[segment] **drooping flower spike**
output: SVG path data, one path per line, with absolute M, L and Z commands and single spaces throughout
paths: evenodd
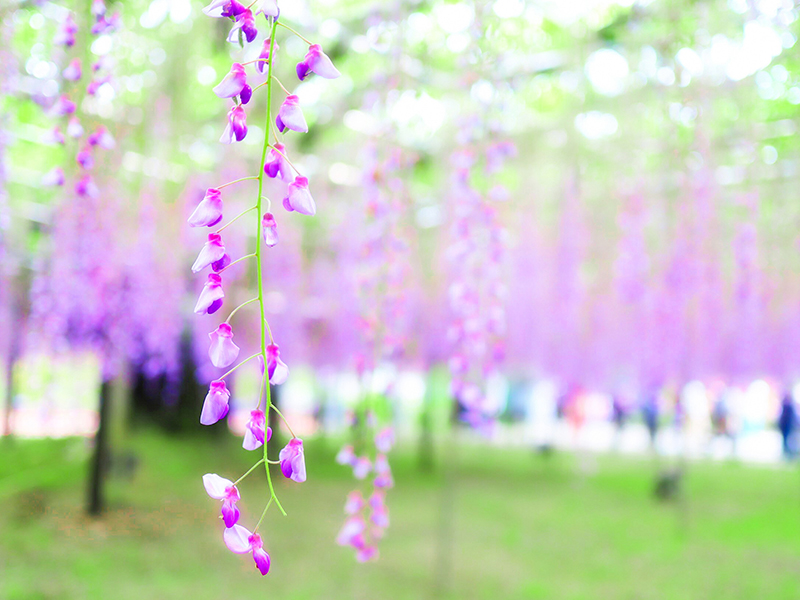
M 229 550 L 238 554 L 243 554 L 251 552 L 256 566 L 262 575 L 266 575 L 269 571 L 270 567 L 270 558 L 267 552 L 263 550 L 263 542 L 259 534 L 251 532 L 244 527 L 237 524 L 232 527 L 225 530 L 223 536 L 224 541 Z
M 232 528 L 238 521 L 240 514 L 237 503 L 240 499 L 239 491 L 231 481 L 215 474 L 207 474 L 203 476 L 203 483 L 206 491 L 212 499 L 222 500 L 221 514 L 226 528 Z

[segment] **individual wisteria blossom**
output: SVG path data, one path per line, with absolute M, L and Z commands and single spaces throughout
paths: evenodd
M 298 175 L 293 182 L 289 184 L 287 194 L 283 200 L 283 204 L 288 212 L 296 211 L 301 214 L 312 216 L 316 213 L 316 206 L 308 187 L 308 179 Z
M 242 106 L 235 106 L 228 112 L 228 123 L 220 139 L 220 142 L 230 144 L 236 141 L 243 141 L 247 135 L 246 114 Z
M 354 449 L 352 445 L 344 445 L 337 454 L 335 459 L 338 464 L 343 465 L 352 466 L 358 457 L 355 454 Z
M 286 364 L 281 360 L 279 347 L 275 344 L 270 344 L 266 349 L 267 358 L 268 378 L 270 383 L 274 385 L 279 385 L 285 382 L 288 377 L 289 370 Z
M 200 418 L 201 425 L 213 425 L 225 417 L 229 410 L 229 406 L 230 394 L 224 381 L 222 380 L 211 381 L 208 393 L 205 398 Z
M 76 109 L 75 103 L 65 94 L 61 95 L 53 106 L 50 112 L 51 116 L 58 117 L 73 114 Z
M 229 550 L 238 554 L 243 554 L 251 552 L 256 566 L 262 575 L 266 575 L 269 571 L 270 567 L 270 558 L 268 553 L 263 550 L 263 541 L 259 534 L 251 532 L 244 527 L 237 524 L 230 528 L 226 529 L 223 535 L 224 541 Z
M 84 133 L 84 129 L 81 124 L 79 119 L 76 117 L 71 117 L 68 123 L 67 130 L 67 135 L 73 138 L 78 139 L 82 137 Z
M 63 186 L 65 182 L 65 175 L 63 169 L 60 167 L 55 167 L 49 171 L 42 177 L 41 182 L 42 186 Z
M 338 78 L 341 74 L 335 67 L 329 57 L 322 51 L 320 44 L 311 44 L 309 49 L 303 60 L 297 64 L 296 73 L 299 79 L 304 80 L 312 71 L 323 78 L 332 79 Z
M 209 348 L 209 356 L 213 365 L 219 368 L 225 368 L 232 364 L 238 356 L 240 349 L 232 340 L 233 334 L 231 326 L 226 323 L 221 323 L 216 330 L 210 333 L 209 337 L 211 341 Z
M 279 456 L 281 472 L 284 476 L 299 483 L 306 481 L 306 471 L 302 439 L 294 438 L 281 450 Z
M 224 260 L 226 253 L 225 246 L 220 235 L 216 233 L 209 233 L 207 241 L 201 250 L 191 269 L 193 273 L 198 273 L 207 267 Z M 215 268 L 214 270 L 220 270 Z
M 79 151 L 76 156 L 76 160 L 79 165 L 85 170 L 89 170 L 93 168 L 94 164 L 94 160 L 91 151 L 91 147 L 87 144 L 82 147 Z
M 188 220 L 189 225 L 193 227 L 211 227 L 219 223 L 223 217 L 223 204 L 220 190 L 213 188 L 209 188 L 206 192 L 204 198 L 192 213 Z
M 279 176 L 283 180 L 289 182 L 293 180 L 293 171 L 285 155 L 286 151 L 285 146 L 278 142 L 269 151 L 265 165 L 265 172 L 271 179 Z
M 220 273 L 229 265 L 253 258 L 258 286 L 256 297 L 246 301 L 233 309 L 226 320 L 210 333 L 209 357 L 215 368 L 231 368 L 211 383 L 201 414 L 201 424 L 214 424 L 227 415 L 230 396 L 224 380 L 251 360 L 260 366 L 261 380 L 258 397 L 246 423 L 242 446 L 249 452 L 263 447 L 263 457 L 236 482 L 240 481 L 262 464 L 268 481 L 269 498 L 261 518 L 252 531 L 228 519 L 223 537 L 228 548 L 237 553 L 251 552 L 257 567 L 263 575 L 269 571 L 270 559 L 257 532 L 272 503 L 285 514 L 273 487 L 269 465 L 277 463 L 284 476 L 296 482 L 306 481 L 306 472 L 303 443 L 292 431 L 291 426 L 271 400 L 271 386 L 284 384 L 290 370 L 284 362 L 265 315 L 265 296 L 263 282 L 263 252 L 278 244 L 278 220 L 270 210 L 273 203 L 265 194 L 265 180 L 269 177 L 285 183 L 284 207 L 289 211 L 311 216 L 317 211 L 310 193 L 308 179 L 301 176 L 287 156 L 286 148 L 277 135 L 287 129 L 301 133 L 309 131 L 297 96 L 289 92 L 272 71 L 279 48 L 276 37 L 280 12 L 276 0 L 257 0 L 246 5 L 238 0 L 213 0 L 202 9 L 205 15 L 233 20 L 227 40 L 244 46 L 254 41 L 258 34 L 255 16 L 264 15 L 268 28 L 257 59 L 232 63 L 229 71 L 212 90 L 217 97 L 230 100 L 225 128 L 219 141 L 226 144 L 243 141 L 248 134 L 246 106 L 260 89 L 266 94 L 266 131 L 257 175 L 242 178 L 210 188 L 188 218 L 190 227 L 214 227 L 224 219 L 221 188 L 249 180 L 258 180 L 255 205 L 234 217 L 209 235 L 191 269 L 195 274 L 210 266 L 214 272 L 209 274 L 195 306 L 196 314 L 214 314 L 222 305 L 224 294 Z M 234 365 L 239 356 L 239 348 L 233 341 L 232 318 L 242 309 L 255 302 L 259 305 L 260 338 L 259 351 Z M 255 210 L 258 230 L 256 250 L 233 261 L 222 241 L 220 231 Z M 277 461 L 268 459 L 268 444 L 273 430 L 267 426 L 269 411 L 275 411 L 286 423 L 293 439 L 280 451 Z M 340 75 L 318 46 L 311 44 L 307 57 L 308 70 L 330 78 Z M 248 64 L 258 73 L 266 73 L 266 80 L 258 85 L 248 83 Z M 287 93 L 278 110 L 273 113 L 273 93 L 281 90 Z M 233 497 L 227 480 L 222 480 L 214 492 L 218 498 L 225 490 Z M 232 254 L 238 246 L 228 237 Z M 285 25 L 284 27 L 305 41 L 304 37 Z
M 82 75 L 81 60 L 75 57 L 63 71 L 62 74 L 63 78 L 68 81 L 77 81 L 81 79 Z
M 92 146 L 98 146 L 106 150 L 112 150 L 117 146 L 114 138 L 102 124 L 96 130 L 87 137 L 88 143 Z
M 262 228 L 264 243 L 269 247 L 274 247 L 278 242 L 277 223 L 272 213 L 266 212 L 262 220 Z
M 226 528 L 231 528 L 238 522 L 240 514 L 237 503 L 240 499 L 239 491 L 231 481 L 215 474 L 207 474 L 203 476 L 203 484 L 208 495 L 213 499 L 222 500 L 221 514 Z
M 246 425 L 246 429 L 243 441 L 243 448 L 247 450 L 254 450 L 260 447 L 271 439 L 272 433 L 272 429 L 266 426 L 266 416 L 263 411 L 257 409 L 250 412 L 250 417 Z
M 44 136 L 43 143 L 50 144 L 57 144 L 64 145 L 66 140 L 60 128 L 57 126 L 51 130 Z
M 194 310 L 195 314 L 212 314 L 218 310 L 222 306 L 224 295 L 224 291 L 222 287 L 222 279 L 217 273 L 210 273 L 196 303 Z
M 276 119 L 276 123 L 278 130 L 282 133 L 287 129 L 303 133 L 308 132 L 308 127 L 301 109 L 299 105 L 299 97 L 295 95 L 289 95 L 285 99 L 278 112 Z
M 71 12 L 69 12 L 62 23 L 61 23 L 53 40 L 54 44 L 70 47 L 74 46 L 78 29 L 77 25 Z
M 75 183 L 75 192 L 80 196 L 92 198 L 95 198 L 99 196 L 99 189 L 91 176 L 87 174 Z
M 232 98 L 239 95 L 247 84 L 246 73 L 244 67 L 239 63 L 233 63 L 229 72 L 218 85 L 214 87 L 212 91 L 220 98 Z

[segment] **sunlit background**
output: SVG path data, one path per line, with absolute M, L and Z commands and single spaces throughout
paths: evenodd
M 0 600 L 39 598 L 306 598 L 787 599 L 800 597 L 800 486 L 795 462 L 800 391 L 800 178 L 798 9 L 791 0 L 612 1 L 279 0 L 281 20 L 322 46 L 343 75 L 298 82 L 294 72 L 308 44 L 284 31 L 274 70 L 299 98 L 310 132 L 286 137 L 292 162 L 309 180 L 318 210 L 313 219 L 282 210 L 283 183 L 266 181 L 281 237 L 265 261 L 266 313 L 291 377 L 273 390 L 278 406 L 306 445 L 307 483 L 276 482 L 288 517 L 271 514 L 261 531 L 273 562 L 266 579 L 223 547 L 217 504 L 206 496 L 200 478 L 209 471 L 235 477 L 251 466 L 240 442 L 261 380 L 255 369 L 231 377 L 231 411 L 223 423 L 204 429 L 197 420 L 209 382 L 220 375 L 208 360 L 208 335 L 224 317 L 192 314 L 203 280 L 189 270 L 208 233 L 185 224 L 208 188 L 252 174 L 262 151 L 264 96 L 253 96 L 245 141 L 220 145 L 227 105 L 211 92 L 235 61 L 256 60 L 268 30 L 260 16 L 258 39 L 243 49 L 225 41 L 231 21 L 208 18 L 197 0 L 121 0 L 107 4 L 122 25 L 66 48 L 53 42 L 68 11 L 87 12 L 83 2 L 0 0 L 0 431 Z M 380 398 L 381 418 L 394 428 L 398 443 L 390 456 L 396 484 L 386 495 L 391 518 L 377 561 L 361 564 L 335 542 L 347 493 L 360 483 L 334 457 L 351 438 L 364 398 Z M 52 144 L 58 98 L 71 88 L 62 71 L 74 55 L 100 64 L 93 93 L 80 96 L 78 111 L 88 129 L 102 123 L 114 137 L 92 170 L 99 194 L 89 201 L 68 186 L 45 186 L 56 165 L 75 173 L 76 143 Z M 241 263 L 226 273 L 226 312 L 254 295 L 255 275 Z M 259 348 L 258 316 L 243 311 L 233 325 L 243 358 Z M 475 390 L 492 419 L 476 428 L 457 406 Z M 258 519 L 263 480 L 242 483 L 243 516 Z M 250 226 L 225 237 L 231 256 L 245 255 L 258 242 Z M 252 185 L 225 189 L 226 215 L 252 205 Z M 276 445 L 289 441 L 289 430 L 275 421 Z M 89 506 L 100 489 L 100 511 Z

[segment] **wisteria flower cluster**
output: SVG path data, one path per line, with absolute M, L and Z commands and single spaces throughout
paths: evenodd
M 359 291 L 363 350 L 356 358 L 359 375 L 366 383 L 379 362 L 385 365 L 397 360 L 403 354 L 409 329 L 407 282 L 409 278 L 408 246 L 402 221 L 408 199 L 402 176 L 414 162 L 398 148 L 392 148 L 383 159 L 379 146 L 375 144 L 367 148 L 363 186 L 366 206 L 363 212 L 365 222 L 360 229 L 365 237 L 359 253 L 355 283 Z M 364 396 L 351 417 L 353 443 L 345 446 L 337 456 L 337 462 L 352 468 L 354 477 L 371 485 L 371 489 L 351 491 L 345 506 L 346 519 L 336 543 L 354 547 L 358 562 L 378 559 L 378 544 L 389 524 L 388 510 L 385 503 L 385 493 L 394 483 L 387 455 L 394 442 L 394 434 L 391 426 L 380 427 L 378 423 L 377 396 L 371 389 Z
M 486 433 L 491 430 L 497 410 L 487 398 L 484 383 L 503 358 L 503 339 L 506 328 L 504 301 L 506 290 L 502 282 L 503 232 L 494 203 L 503 200 L 507 194 L 500 184 L 492 186 L 488 192 L 481 192 L 473 182 L 478 175 L 490 176 L 500 169 L 505 159 L 514 155 L 514 146 L 508 141 L 488 143 L 481 152 L 476 137 L 470 135 L 470 127 L 464 127 L 463 146 L 451 156 L 454 170 L 450 196 L 452 213 L 451 242 L 446 254 L 450 264 L 450 278 L 448 297 L 452 318 L 447 334 L 453 349 L 448 363 L 452 378 L 451 392 L 460 404 L 462 419 L 473 428 Z
M 74 190 L 79 196 L 96 198 L 100 193 L 91 173 L 95 165 L 95 149 L 112 150 L 115 146 L 115 140 L 103 125 L 99 125 L 90 132 L 80 117 L 80 107 L 82 98 L 96 94 L 100 86 L 111 81 L 111 75 L 102 57 L 92 65 L 90 71 L 86 73 L 80 57 L 69 59 L 69 53 L 65 52 L 68 61 L 61 71 L 63 84 L 61 93 L 49 110 L 49 115 L 53 118 L 67 121 L 54 127 L 49 133 L 45 142 L 73 148 L 77 169 Z M 89 33 L 93 36 L 112 33 L 120 27 L 119 13 L 107 17 L 104 0 L 93 0 L 91 10 L 94 21 Z M 59 25 L 53 41 L 56 46 L 63 46 L 66 51 L 74 47 L 80 30 L 72 12 L 68 11 Z M 41 184 L 47 186 L 64 186 L 67 178 L 64 167 L 59 165 L 54 167 L 42 177 Z
M 263 196 L 265 176 L 285 182 L 286 190 L 282 203 L 286 211 L 313 216 L 317 208 L 309 189 L 309 182 L 290 160 L 281 136 L 288 131 L 302 133 L 309 131 L 298 96 L 289 92 L 274 74 L 273 69 L 279 48 L 276 35 L 279 25 L 308 43 L 308 51 L 296 67 L 297 78 L 302 81 L 313 74 L 331 80 L 341 75 L 318 44 L 313 44 L 279 20 L 280 12 L 275 0 L 257 0 L 246 7 L 235 0 L 214 0 L 202 10 L 208 16 L 228 19 L 232 26 L 227 40 L 245 48 L 259 37 L 257 17 L 264 16 L 268 32 L 261 43 L 259 57 L 245 62 L 235 62 L 213 91 L 220 98 L 232 101 L 220 142 L 230 144 L 244 140 L 248 134 L 246 106 L 250 104 L 256 91 L 263 88 L 266 95 L 266 127 L 258 174 L 210 188 L 189 218 L 189 226 L 214 228 L 224 220 L 223 188 L 248 180 L 258 180 L 258 189 L 255 204 L 209 234 L 192 267 L 194 274 L 210 269 L 194 310 L 198 315 L 214 314 L 223 306 L 225 295 L 222 276 L 227 267 L 254 258 L 257 283 L 257 295 L 233 309 L 226 320 L 210 333 L 209 356 L 214 367 L 225 369 L 237 361 L 240 349 L 235 342 L 231 320 L 241 308 L 258 303 L 261 339 L 258 351 L 237 364 L 211 382 L 200 416 L 201 424 L 211 425 L 226 417 L 229 410 L 230 393 L 225 379 L 248 362 L 255 360 L 260 367 L 261 381 L 259 396 L 247 423 L 242 446 L 247 450 L 263 449 L 263 456 L 238 480 L 232 481 L 215 474 L 206 474 L 203 479 L 208 496 L 222 501 L 221 515 L 226 528 L 222 539 L 233 553 L 251 554 L 258 570 L 265 576 L 269 571 L 270 560 L 258 530 L 272 502 L 285 514 L 274 488 L 268 464 L 279 464 L 282 475 L 300 484 L 307 479 L 303 443 L 271 400 L 269 384 L 279 385 L 285 382 L 289 374 L 266 318 L 262 261 L 265 249 L 278 245 L 278 218 L 271 211 L 271 201 Z M 263 463 L 270 494 L 261 517 L 252 531 L 239 524 L 240 513 L 237 504 L 241 498 L 237 485 Z M 222 233 L 232 223 L 255 211 L 257 233 L 256 251 L 234 260 L 228 255 Z M 266 422 L 270 409 L 283 419 L 292 436 L 275 461 L 269 458 L 267 445 L 272 433 Z M 276 85 L 286 94 L 276 114 L 272 114 L 273 91 Z

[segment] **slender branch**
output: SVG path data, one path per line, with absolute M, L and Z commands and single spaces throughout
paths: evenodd
M 242 181 L 250 180 L 254 180 L 258 179 L 257 176 L 249 176 L 241 178 L 240 178 L 223 184 L 216 187 L 218 188 L 215 189 L 222 189 L 230 185 L 241 182 Z
M 289 92 L 276 76 L 272 76 L 272 80 L 274 80 L 281 88 L 287 95 L 291 95 L 291 92 Z
M 265 371 L 267 370 L 266 330 L 265 323 L 265 306 L 263 286 L 263 270 L 261 232 L 262 205 L 264 176 L 264 169 L 269 143 L 269 126 L 271 121 L 272 107 L 272 81 L 273 63 L 270 59 L 268 66 L 268 77 L 266 113 L 265 117 L 264 140 L 259 171 L 258 195 L 257 206 L 258 214 L 256 238 L 257 242 L 256 248 L 258 296 L 261 320 L 261 346 L 260 353 L 263 358 Z M 266 475 L 271 497 L 270 503 L 274 499 L 282 514 L 287 515 L 275 493 L 269 467 L 268 446 L 266 442 L 263 446 L 263 453 Z M 271 27 L 269 57 L 274 56 L 274 49 L 278 20 L 271 18 Z M 268 384 L 264 386 L 266 391 L 266 414 L 271 406 L 271 397 L 270 388 Z M 269 506 L 269 502 L 264 512 Z
M 258 207 L 253 206 L 243 211 L 236 216 L 230 221 L 226 224 L 218 229 L 216 232 L 218 234 L 226 228 L 235 222 L 241 217 Z
M 258 62 L 264 62 L 268 63 L 271 61 L 268 59 L 257 58 L 240 64 L 243 66 L 249 65 Z
M 311 41 L 310 41 L 298 32 L 297 31 L 281 22 L 278 23 L 278 24 L 291 32 L 308 44 L 309 46 L 313 45 Z
M 229 323 L 230 321 L 236 313 L 236 312 L 245 306 L 258 301 L 258 298 L 253 298 L 241 304 L 234 309 L 230 314 L 226 320 L 225 323 Z
M 261 401 L 265 384 L 266 373 L 266 369 L 265 368 L 265 373 L 262 375 L 261 382 L 259 390 L 258 398 L 258 402 L 256 407 L 256 411 L 260 409 Z
M 219 271 L 218 270 L 218 274 L 220 274 L 229 268 L 240 262 L 245 260 L 249 258 L 255 257 L 255 253 L 252 253 L 247 255 L 243 256 L 236 260 L 232 262 L 228 265 Z
M 276 406 L 272 405 L 271 407 L 281 418 L 288 429 L 293 438 L 297 437 L 294 433 L 288 421 L 282 413 Z
M 234 486 L 238 485 L 241 481 L 247 477 L 247 476 L 264 462 L 264 458 L 260 458 L 258 462 L 253 465 L 248 471 L 233 483 Z
M 220 377 L 219 376 L 219 380 L 223 379 L 234 372 L 240 367 L 251 360 L 259 355 L 259 353 L 256 353 L 247 358 L 232 368 Z
M 271 329 L 267 320 L 265 318 L 264 321 L 267 329 L 268 335 L 270 339 L 270 343 L 273 344 L 274 344 L 274 340 L 271 331 Z
M 256 533 L 262 522 L 266 514 L 266 513 L 274 498 L 275 497 L 270 497 L 270 499 L 266 505 L 259 520 L 256 525 L 253 531 L 254 535 Z

